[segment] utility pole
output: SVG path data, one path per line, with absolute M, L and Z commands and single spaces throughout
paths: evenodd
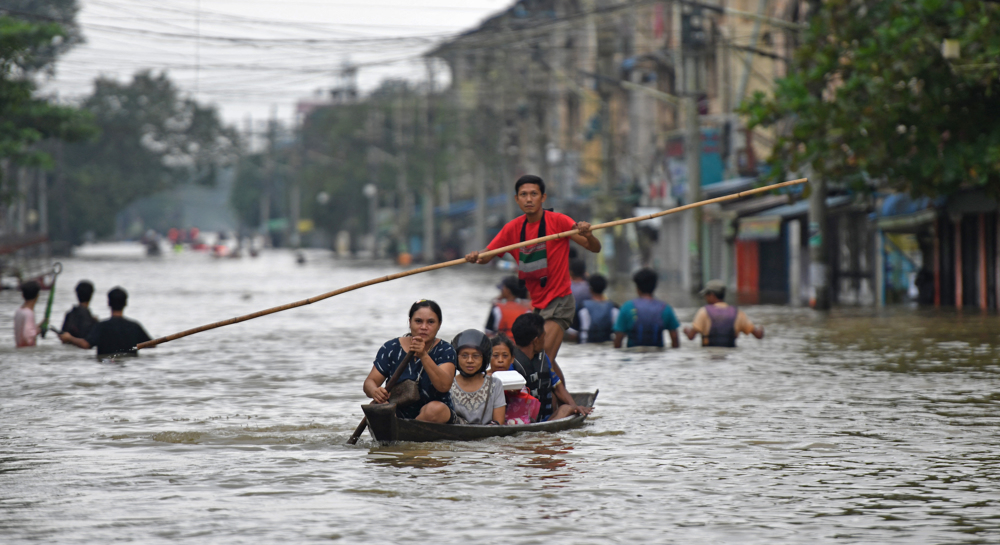
M 28 189 L 26 167 L 15 165 L 14 173 L 17 178 L 16 184 L 18 189 L 17 204 L 17 216 L 16 231 L 19 235 L 25 233 L 27 228 L 27 207 Z
M 72 238 L 70 233 L 68 204 L 66 194 L 64 168 L 63 145 L 63 141 L 59 138 L 56 142 L 56 159 L 55 182 L 56 191 L 59 201 L 59 223 L 61 238 L 68 243 Z
M 614 58 L 619 57 L 621 41 L 617 39 L 617 32 L 613 22 L 599 17 L 593 22 L 596 26 L 597 52 L 596 71 L 598 75 L 597 88 L 600 99 L 599 112 L 601 127 L 602 157 L 602 168 L 601 189 L 598 206 L 594 207 L 594 220 L 613 220 L 622 216 L 618 199 L 615 193 L 617 186 L 617 162 L 611 106 L 614 90 L 612 81 L 620 80 Z M 606 259 L 605 263 L 610 280 L 614 283 L 626 277 L 629 271 L 629 246 L 624 230 L 614 230 L 613 235 L 613 242 L 602 255 Z
M 428 82 L 425 99 L 422 103 L 424 111 L 422 113 L 421 118 L 424 124 L 424 142 L 426 167 L 422 201 L 423 213 L 423 260 L 426 264 L 435 262 L 436 252 L 434 210 L 434 167 L 433 128 L 431 114 L 431 102 L 434 92 L 434 74 L 431 59 L 426 59 L 425 63 L 427 72 Z
M 810 303 L 815 310 L 827 310 L 831 308 L 830 291 L 828 281 L 828 268 L 826 246 L 826 225 L 827 221 L 826 198 L 827 189 L 825 180 L 817 176 L 810 176 L 811 193 L 809 199 L 809 235 L 810 279 L 812 294 Z
M 682 98 L 682 109 L 684 118 L 685 146 L 687 173 L 687 203 L 693 203 L 701 200 L 701 138 L 698 109 L 695 97 L 688 94 Z M 701 250 L 702 246 L 702 209 L 698 207 L 688 211 L 689 229 L 688 249 L 690 268 L 690 290 L 694 292 L 700 289 L 703 281 L 702 274 Z
M 36 168 L 37 191 L 39 222 L 39 232 L 46 235 L 50 232 L 48 223 L 49 219 L 48 208 L 48 193 L 47 189 L 48 181 L 47 176 L 40 168 Z
M 703 7 L 685 4 L 680 6 L 677 20 L 679 72 L 677 78 L 682 97 L 682 112 L 687 172 L 687 199 L 690 204 L 701 200 L 701 133 L 697 98 L 702 85 L 699 77 L 700 63 L 703 59 L 703 50 L 706 45 L 704 28 Z M 687 288 L 692 292 L 698 291 L 704 283 L 702 264 L 703 240 L 702 232 L 703 226 L 701 207 L 687 212 L 688 269 Z
M 486 170 L 482 160 L 476 160 L 474 173 L 475 179 L 475 195 L 476 207 L 479 212 L 475 216 L 475 248 L 485 248 L 487 243 L 486 236 L 486 203 L 487 199 L 486 182 Z
M 299 229 L 301 209 L 301 201 L 300 178 L 302 171 L 302 164 L 304 144 L 304 126 L 305 120 L 296 139 L 296 149 L 292 156 L 292 168 L 290 173 L 289 202 L 289 214 L 290 218 L 289 233 L 289 243 L 291 247 L 297 249 L 300 247 L 301 237 Z
M 409 231 L 410 211 L 412 207 L 412 198 L 408 187 L 407 172 L 407 161 L 405 149 L 403 121 L 405 101 L 402 88 L 397 96 L 396 111 L 394 117 L 396 149 L 395 162 L 397 169 L 398 215 L 397 231 L 398 249 L 409 254 Z
M 369 178 L 368 182 L 363 189 L 363 193 L 368 200 L 369 207 L 368 214 L 370 232 L 368 238 L 372 259 L 379 259 L 380 249 L 378 241 L 378 216 L 379 194 L 378 186 L 376 148 L 375 144 L 381 120 L 380 116 L 376 115 L 375 106 L 368 106 L 366 110 L 365 134 L 368 142 L 367 163 L 367 171 Z
M 260 226 L 260 231 L 264 238 L 264 245 L 267 246 L 269 242 L 269 228 L 271 200 L 270 195 L 276 169 L 275 162 L 276 113 L 274 108 L 272 108 L 271 117 L 267 124 L 267 132 L 268 146 L 265 158 L 265 172 L 261 182 L 259 206 Z

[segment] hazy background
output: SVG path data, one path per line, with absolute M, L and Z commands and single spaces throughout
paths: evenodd
M 346 63 L 359 67 L 358 82 L 361 92 L 369 90 L 386 77 L 424 78 L 425 72 L 421 54 L 437 42 L 475 25 L 489 14 L 509 5 L 508 0 L 420 0 L 406 1 L 381 0 L 371 3 L 354 0 L 309 1 L 227 0 L 165 0 L 161 2 L 138 2 L 126 0 L 80 0 L 77 21 L 87 41 L 58 59 L 54 76 L 42 89 L 57 92 L 62 99 L 80 99 L 92 90 L 94 77 L 103 76 L 125 80 L 141 69 L 166 70 L 176 85 L 198 101 L 217 105 L 225 122 L 244 123 L 247 117 L 263 119 L 275 108 L 279 119 L 291 118 L 296 101 L 334 84 Z

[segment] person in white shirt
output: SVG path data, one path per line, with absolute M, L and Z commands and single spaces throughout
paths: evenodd
M 38 300 L 40 289 L 38 282 L 34 281 L 29 281 L 21 284 L 20 288 L 25 302 L 15 313 L 14 320 L 14 329 L 15 343 L 17 348 L 36 346 L 37 337 L 40 333 L 39 328 L 35 321 L 34 307 Z

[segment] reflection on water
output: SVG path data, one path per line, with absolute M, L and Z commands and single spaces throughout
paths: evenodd
M 400 445 L 377 446 L 372 448 L 366 461 L 371 464 L 375 464 L 400 468 L 409 468 L 424 469 L 445 467 L 451 463 L 449 456 L 422 447 L 423 445 L 404 444 Z
M 561 363 L 575 391 L 602 389 L 594 414 L 583 429 L 461 443 L 374 445 L 366 435 L 356 447 L 343 444 L 362 416 L 360 386 L 382 341 L 405 332 L 407 307 L 415 298 L 434 298 L 444 307 L 443 339 L 483 322 L 498 276 L 482 268 L 456 268 L 395 281 L 280 314 L 175 341 L 112 365 L 98 363 L 90 354 L 46 339 L 35 351 L 0 346 L 0 529 L 4 543 L 88 543 L 116 541 L 245 543 L 250 542 L 489 542 L 846 543 L 1000 543 L 1000 323 L 996 316 L 941 311 L 842 309 L 823 316 L 802 308 L 750 307 L 745 310 L 769 331 L 764 341 L 742 340 L 738 350 L 706 350 L 686 341 L 678 351 L 615 351 L 607 347 L 564 345 Z M 338 264 L 317 254 L 299 268 L 290 254 L 275 252 L 257 259 L 214 261 L 199 255 L 164 256 L 161 261 L 67 261 L 61 286 L 91 278 L 101 293 L 119 283 L 132 294 L 125 314 L 140 320 L 153 335 L 160 335 L 296 300 L 390 272 L 384 268 Z M 9 332 L 18 294 L 0 291 L 0 330 Z M 63 312 L 72 305 L 72 289 L 58 291 L 55 308 Z M 695 309 L 678 309 L 681 320 L 689 320 Z M 95 311 L 108 314 L 95 296 Z
M 559 470 L 559 474 L 545 475 L 540 478 L 547 479 L 560 478 L 568 475 L 562 471 L 571 470 L 563 456 L 574 448 L 565 444 L 559 439 L 542 442 L 531 441 L 524 444 L 512 446 L 516 453 L 522 456 L 527 453 L 534 454 L 529 460 L 517 462 L 519 467 L 541 469 L 554 472 Z

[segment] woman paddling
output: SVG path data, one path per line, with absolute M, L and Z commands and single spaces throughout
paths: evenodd
M 391 376 L 408 352 L 415 353 L 407 368 L 399 377 L 399 381 L 410 380 L 417 382 L 420 395 L 420 402 L 397 408 L 397 415 L 402 418 L 431 422 L 452 423 L 455 417 L 449 392 L 456 370 L 456 353 L 450 344 L 436 337 L 442 322 L 441 309 L 437 303 L 426 299 L 413 303 L 409 311 L 410 336 L 391 339 L 379 349 L 373 367 L 363 385 L 364 393 L 378 403 L 386 403 L 390 394 L 382 385 L 386 378 Z

